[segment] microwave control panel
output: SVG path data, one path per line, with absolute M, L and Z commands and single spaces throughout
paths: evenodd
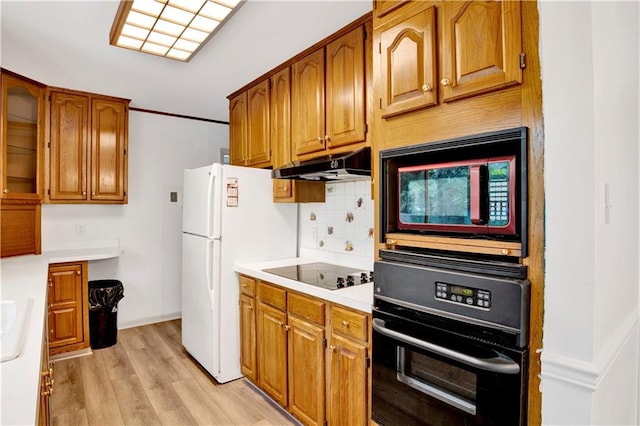
M 489 226 L 504 226 L 509 223 L 510 213 L 509 215 L 510 203 L 509 197 L 510 189 L 510 185 L 509 178 L 510 174 L 508 161 L 501 161 L 497 162 L 492 162 L 488 164 L 489 172 L 488 192 L 489 198 Z
M 436 287 L 435 292 L 435 298 L 441 300 L 472 307 L 490 309 L 491 307 L 491 294 L 489 291 L 441 282 L 435 282 Z

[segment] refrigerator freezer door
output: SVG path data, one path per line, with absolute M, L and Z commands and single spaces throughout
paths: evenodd
M 193 169 L 185 170 L 184 174 L 183 197 L 183 232 L 213 238 L 219 238 L 220 221 L 219 206 L 215 199 L 219 198 L 218 192 L 221 170 L 221 165 L 217 164 L 210 166 Z
M 214 378 L 219 373 L 219 352 L 213 348 L 219 348 L 219 332 L 217 328 L 219 324 L 219 308 L 215 302 L 219 300 L 214 283 L 213 277 L 219 274 L 215 270 L 214 250 L 218 249 L 219 241 L 183 233 L 182 304 L 182 343 L 185 348 Z

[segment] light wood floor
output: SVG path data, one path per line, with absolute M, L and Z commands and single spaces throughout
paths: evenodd
M 295 425 L 292 421 L 273 406 L 243 379 L 221 385 L 216 382 L 187 354 L 181 344 L 181 320 L 175 320 L 118 331 L 118 343 L 112 347 L 96 350 L 90 355 L 56 361 L 54 368 L 55 389 L 51 402 L 52 425 L 261 425 Z

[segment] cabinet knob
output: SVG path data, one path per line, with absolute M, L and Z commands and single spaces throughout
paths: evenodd
M 330 141 L 330 138 L 327 134 L 326 136 L 325 134 L 324 139 L 326 142 Z
M 443 78 L 441 81 L 441 85 L 443 86 L 447 86 L 451 84 L 451 81 L 447 78 Z
M 4 188 L 3 192 L 6 194 L 10 193 L 9 192 L 9 189 L 8 188 Z
M 423 92 L 430 92 L 432 91 L 432 87 L 428 84 L 423 84 L 422 88 Z
M 322 144 L 324 141 L 322 137 L 318 136 L 317 138 L 318 142 Z
M 283 323 L 281 321 L 277 321 L 278 326 L 281 327 L 283 326 Z
M 83 191 L 82 194 L 84 197 L 86 195 L 86 191 Z
M 81 271 L 79 270 L 77 270 L 76 273 L 77 275 L 81 275 Z
M 290 328 L 290 326 L 288 325 L 284 325 L 284 327 L 283 327 L 286 333 Z
M 349 322 L 345 320 L 343 320 L 341 324 L 343 324 L 341 325 L 347 328 L 349 327 Z
M 332 345 L 331 346 L 330 344 L 329 349 L 331 352 L 335 352 L 336 351 L 336 347 Z
M 94 192 L 93 191 L 91 195 L 94 196 L 97 194 Z
M 249 286 L 245 283 L 243 283 L 240 285 L 244 288 L 248 287 Z
M 251 310 L 254 308 L 250 305 L 247 305 L 247 307 L 250 311 Z

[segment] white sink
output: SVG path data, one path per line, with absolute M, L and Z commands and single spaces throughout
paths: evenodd
M 0 300 L 0 312 L 1 316 L 0 321 L 1 340 L 0 344 L 1 350 L 1 357 L 0 362 L 8 361 L 20 356 L 27 326 L 27 320 L 31 305 L 31 299 L 27 298 L 17 298 L 13 299 Z

